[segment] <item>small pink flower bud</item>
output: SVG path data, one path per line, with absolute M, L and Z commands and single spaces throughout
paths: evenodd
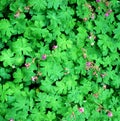
M 18 12 L 13 16 L 16 18 L 18 18 L 20 16 L 20 12 Z
M 25 63 L 25 67 L 28 68 L 30 67 L 30 63 Z
M 111 13 L 112 11 L 113 10 L 109 10 L 108 13 Z
M 85 18 L 84 17 L 83 21 L 87 21 L 89 19 Z
M 91 17 L 91 19 L 95 19 L 95 14 L 92 14 Z
M 86 65 L 88 67 L 92 66 L 92 62 L 87 62 Z
M 34 77 L 30 78 L 33 80 L 31 81 L 35 81 Z
M 96 0 L 96 2 L 100 2 L 100 0 Z
M 52 49 L 56 49 L 58 46 L 57 45 L 53 45 Z
M 35 76 L 31 78 L 33 82 L 37 80 L 38 78 L 39 77 Z
M 112 117 L 113 115 L 111 111 L 108 111 L 108 117 Z
M 106 14 L 105 12 L 105 16 L 108 17 L 109 15 L 108 11 Z
M 8 120 L 11 121 L 15 121 L 12 119 Z
M 47 56 L 46 55 L 45 53 L 43 56 L 42 54 L 42 59 L 45 60 Z
M 84 108 L 82 106 L 80 109 L 79 107 L 79 110 L 82 114 L 84 112 Z
M 96 98 L 98 98 L 98 95 L 100 94 L 97 93 L 92 95 Z
M 86 62 L 86 70 L 88 70 L 94 67 L 93 64 L 93 62 Z

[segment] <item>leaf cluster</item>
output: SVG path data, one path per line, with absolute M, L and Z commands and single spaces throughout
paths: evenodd
M 119 40 L 120 32 L 120 12 L 119 14 L 120 5 L 119 1 L 115 0 L 106 1 L 104 0 L 100 0 L 100 2 L 85 0 L 19 0 L 1 0 L 0 3 L 0 93 L 0 121 L 7 121 L 11 119 L 19 121 L 72 121 L 86 121 L 84 120 L 93 121 L 100 120 L 111 121 L 118 121 L 120 118 L 120 110 L 119 106 L 120 95 L 119 91 L 120 87 L 119 75 L 120 65 L 120 58 L 119 54 L 120 50 L 120 38 Z M 108 111 L 111 111 L 113 115 L 112 117 L 107 116 Z M 84 107 L 84 111 L 82 114 L 79 110 L 80 107 Z

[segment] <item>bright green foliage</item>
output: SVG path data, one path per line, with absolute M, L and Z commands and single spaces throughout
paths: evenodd
M 23 76 L 23 74 L 20 68 L 18 68 L 16 72 L 13 74 L 14 80 L 17 84 L 18 83 L 22 82 Z
M 117 27 L 114 31 L 115 35 L 114 38 L 119 39 L 120 35 L 120 22 L 119 24 L 118 22 Z
M 1 78 L 6 79 L 10 79 L 10 77 L 9 70 L 4 68 L 0 68 L 0 80 Z
M 16 54 L 20 55 L 24 54 L 22 55 L 29 55 L 32 50 L 29 43 L 28 44 L 28 40 L 24 38 L 18 38 L 20 39 L 16 39 L 18 40 L 12 43 L 12 49 Z
M 47 0 L 48 4 L 47 5 L 48 8 L 52 8 L 52 7 L 56 10 L 59 8 L 57 7 L 63 6 L 66 2 L 67 0 L 66 1 L 62 0 L 53 0 L 51 1 Z
M 120 74 L 120 24 L 120 2 L 117 0 L 111 0 L 109 1 L 103 0 L 29 0 L 1 0 L 0 3 L 0 121 L 78 121 L 119 121 L 120 117 L 120 91 L 120 80 L 119 82 Z
M 3 19 L 1 20 L 0 21 L 0 38 L 1 38 L 3 42 L 7 42 L 7 38 L 8 40 L 12 34 L 13 30 L 13 28 L 9 21 L 7 19 Z
M 13 57 L 14 53 L 9 49 L 8 50 L 6 49 L 5 48 L 3 52 L 2 50 L 0 57 L 0 61 L 3 61 L 3 63 L 5 67 L 8 66 L 12 66 L 13 64 Z
M 32 6 L 35 11 L 39 12 L 41 10 L 45 10 L 45 9 L 47 5 L 47 4 L 46 0 L 35 0 L 37 1 L 33 0 L 29 0 L 29 2 L 28 2 L 30 6 Z

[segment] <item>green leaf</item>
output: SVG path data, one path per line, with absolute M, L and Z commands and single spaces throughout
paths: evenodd
M 53 100 L 49 102 L 49 107 L 53 109 L 53 111 L 55 111 L 59 112 L 59 109 L 61 109 L 62 103 L 61 101 L 63 100 L 59 97 L 61 96 L 55 95 L 51 95 L 50 100 Z
M 4 43 L 0 42 L 0 50 L 4 48 L 5 44 L 4 46 Z
M 13 42 L 12 45 L 12 50 L 18 55 L 22 55 L 22 52 L 24 55 L 28 55 L 31 56 L 30 52 L 32 51 L 31 45 L 32 44 L 28 43 L 28 40 L 24 38 L 20 37 L 22 38 L 18 38 L 17 41 Z
M 64 6 L 63 7 L 62 5 L 61 10 L 58 11 L 58 17 L 61 21 L 60 20 L 62 27 L 63 26 L 67 23 L 65 23 L 62 25 L 62 22 L 68 22 L 72 20 L 72 15 L 74 15 L 74 10 L 72 8 Z
M 85 0 L 83 1 L 79 1 L 78 4 L 77 9 L 76 13 L 77 11 L 77 16 L 80 18 L 84 19 L 85 18 L 89 18 L 91 14 L 91 11 L 90 10 L 85 3 Z
M 79 103 L 81 106 L 83 103 L 83 96 L 81 92 L 82 92 L 81 88 L 80 87 L 76 87 L 76 88 L 69 91 L 67 97 L 67 102 L 72 103 L 70 102 Z
M 40 12 L 40 10 L 45 10 L 45 9 L 47 5 L 47 4 L 46 0 L 29 0 L 29 2 L 28 2 L 30 6 L 32 6 L 35 11 Z
M 9 72 L 8 69 L 2 68 L 0 68 L 0 77 L 2 77 L 4 79 L 8 79 L 12 76 L 7 72 Z
M 26 97 L 26 94 L 23 95 L 22 93 L 24 93 L 22 92 L 21 94 L 17 94 L 15 95 L 17 97 L 18 96 L 19 98 L 16 98 L 16 100 L 15 103 L 13 105 L 16 111 L 18 111 L 18 110 L 23 110 L 24 111 L 24 110 L 27 110 L 28 111 L 29 110 L 28 103 L 27 103 L 28 101 Z M 25 93 L 25 92 L 24 92 Z
M 75 76 L 67 76 L 63 78 L 62 81 L 64 81 L 64 82 L 66 86 L 67 90 L 75 89 L 76 85 L 77 87 L 77 82 L 75 80 L 78 78 Z
M 24 56 L 22 55 L 15 55 L 14 60 L 14 65 L 17 66 L 21 66 L 24 62 Z
M 30 117 L 32 120 L 41 121 L 43 120 L 44 121 L 45 117 L 46 117 L 44 113 L 45 112 L 40 111 L 40 109 L 34 108 L 33 109 L 31 113 Z
M 91 22 L 87 21 L 84 23 L 86 24 L 86 28 L 90 31 L 93 31 L 93 27 L 94 27 L 93 23 L 90 21 Z
M 0 19 L 0 35 L 2 38 L 3 42 L 7 42 L 7 38 L 5 37 L 6 35 L 9 39 L 12 34 L 13 30 L 12 24 L 11 26 L 10 22 L 6 19 L 2 19 L 1 21 Z M 5 40 L 5 38 L 6 38 L 6 39 Z
M 1 102 L 3 102 L 7 101 L 7 95 L 9 88 L 9 84 L 7 83 L 2 86 L 0 86 L 0 91 L 1 91 L 0 95 L 1 99 L 0 97 Z
M 59 79 L 64 75 L 62 66 L 61 65 L 57 63 L 51 62 L 47 63 L 49 62 L 41 62 L 41 67 L 42 65 L 41 71 L 43 75 L 48 75 L 49 78 L 54 81 L 58 79 Z
M 7 121 L 3 118 L 4 117 L 0 115 L 0 120 L 3 121 Z
M 13 25 L 15 35 L 16 34 L 21 34 L 25 32 L 26 28 L 26 22 L 27 22 L 25 18 L 25 15 L 24 14 L 20 14 L 20 17 L 18 19 L 17 17 L 15 22 L 14 18 L 15 19 L 14 17 L 13 20 L 11 22 Z
M 0 103 L 0 107 L 1 111 L 0 109 L 0 115 L 1 117 L 0 118 L 4 117 L 4 116 L 7 112 L 7 110 L 8 104 L 3 102 Z M 0 92 L 1 90 L 1 85 L 0 87 Z M 1 100 L 1 99 L 0 98 L 0 100 Z
M 118 23 L 117 26 L 118 27 L 114 30 L 113 31 L 115 35 L 114 36 L 115 39 L 119 39 L 120 35 L 120 23 Z
M 52 79 L 52 80 L 57 80 L 57 79 L 60 79 L 64 75 L 62 66 L 60 64 L 56 64 L 54 63 L 51 69 L 51 72 L 49 72 L 48 76 L 50 76 L 50 79 Z M 53 70 L 52 69 L 53 69 Z M 51 72 L 52 72 L 52 73 Z
M 20 120 L 21 121 L 26 120 L 27 121 L 28 115 L 28 110 L 23 110 L 25 111 L 20 110 L 22 111 L 17 111 L 16 120 Z
M 36 70 L 36 66 L 34 64 L 33 66 L 29 66 L 31 67 L 27 69 L 28 68 L 23 67 L 22 70 L 23 76 L 23 80 L 25 83 L 25 85 L 30 85 L 32 81 L 32 77 L 34 77 L 36 75 L 34 71 Z
M 47 114 L 47 121 L 51 121 L 55 120 L 56 116 L 55 117 L 55 113 L 49 111 Z
M 95 22 L 95 25 L 97 25 L 93 28 L 96 32 L 98 34 L 102 32 L 104 34 L 108 33 L 107 32 L 111 33 L 112 31 L 112 27 L 114 29 L 113 25 L 108 22 L 110 21 L 108 21 L 102 16 L 103 17 L 99 16 Z M 102 24 L 101 25 L 101 23 L 102 23 Z
M 69 7 L 62 7 L 61 9 L 63 10 L 58 11 L 58 19 L 61 20 L 60 23 L 61 31 L 65 31 L 66 34 L 69 34 L 72 30 L 74 27 L 75 23 L 75 19 L 72 19 L 72 17 L 74 14 L 74 10 Z M 65 24 L 62 24 L 63 23 Z
M 69 48 L 70 48 L 67 52 L 68 55 L 71 55 L 67 57 L 70 58 L 75 61 L 78 59 L 78 54 L 80 53 L 78 47 L 77 49 L 74 45 L 73 47 L 73 44 L 70 43 Z M 73 63 L 72 61 L 71 63 Z M 70 61 L 69 60 L 69 62 L 70 62 Z
M 48 4 L 48 6 L 47 4 L 48 8 L 52 8 L 53 7 L 56 11 L 58 8 L 61 4 L 62 0 L 53 0 L 51 1 L 47 0 Z
M 109 89 L 105 90 L 102 90 L 102 89 L 98 92 L 100 93 L 99 98 L 99 99 L 101 102 L 102 103 L 107 106 L 109 106 L 109 100 L 110 100 L 113 93 L 113 90 L 107 90 Z
M 67 87 L 63 81 L 59 82 L 57 80 L 56 84 L 57 88 L 56 90 L 58 94 L 66 94 L 67 92 Z
M 14 63 L 13 59 L 14 60 L 13 56 L 14 54 L 10 49 L 6 50 L 8 49 L 4 49 L 1 53 L 0 57 L 0 61 L 3 61 L 3 64 L 6 68 L 8 66 L 12 66 Z
M 85 69 L 86 65 L 86 60 L 82 57 L 80 57 L 77 61 L 78 64 L 75 68 L 75 73 L 78 73 L 76 74 L 80 73 L 84 75 L 86 74 L 86 67 Z
M 104 56 L 106 56 L 108 53 L 109 48 L 112 52 L 114 49 L 115 48 L 113 43 L 115 42 L 113 41 L 112 40 L 108 35 L 104 34 L 105 35 L 98 35 L 99 39 L 97 45 L 98 43 L 98 45 L 101 49 Z
M 86 28 L 83 27 L 85 26 L 80 25 L 77 29 L 78 33 L 79 41 L 81 41 L 87 38 L 88 36 Z
M 61 50 L 65 50 L 69 48 L 72 48 L 73 42 L 72 41 L 67 39 L 65 36 L 65 35 L 62 34 L 61 36 L 57 38 L 58 45 Z
M 19 83 L 22 82 L 23 76 L 22 70 L 19 68 L 17 68 L 16 72 L 13 73 L 14 81 L 15 83 Z
M 12 119 L 16 119 L 17 113 L 15 109 L 14 108 L 10 108 L 10 110 L 8 107 L 7 112 L 5 116 L 5 119 L 8 120 Z
M 51 84 L 54 82 L 50 81 L 50 80 L 47 76 L 46 79 L 41 81 L 41 84 L 40 89 L 45 92 L 47 93 L 50 92 L 48 93 L 53 93 L 54 95 L 55 91 L 55 87 Z
M 120 20 L 120 14 L 118 15 L 117 16 L 118 20 Z
M 85 79 L 84 80 L 80 80 L 82 81 L 79 83 L 83 85 L 79 88 L 81 88 L 83 94 L 88 94 L 88 92 L 92 90 L 92 86 L 91 88 L 92 84 L 90 81 L 89 81 Z
M 26 4 L 24 0 L 20 0 L 14 1 L 9 0 L 11 1 L 10 7 L 10 10 L 16 12 L 17 10 L 18 12 L 18 7 L 20 11 L 21 10 L 23 10 L 25 5 Z

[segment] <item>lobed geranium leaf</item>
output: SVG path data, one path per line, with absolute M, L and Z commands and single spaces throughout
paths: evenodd
M 39 12 L 41 10 L 45 10 L 45 9 L 47 5 L 47 4 L 46 0 L 42 1 L 43 0 L 39 0 L 33 1 L 35 0 L 31 0 L 27 2 L 32 6 L 35 11 Z
M 18 38 L 17 41 L 13 42 L 12 45 L 12 50 L 19 55 L 22 55 L 22 53 L 25 55 L 29 55 L 30 57 L 30 51 L 31 53 L 32 49 L 30 45 L 30 43 L 28 43 L 28 40 L 24 38 Z
M 4 79 L 10 79 L 11 75 L 9 74 L 9 70 L 4 68 L 0 68 L 0 77 L 2 77 Z
M 14 60 L 13 56 L 14 54 L 10 49 L 6 50 L 8 49 L 4 49 L 4 52 L 3 50 L 0 56 L 0 61 L 2 61 L 5 67 L 10 66 L 12 66 L 14 63 L 13 58 Z

